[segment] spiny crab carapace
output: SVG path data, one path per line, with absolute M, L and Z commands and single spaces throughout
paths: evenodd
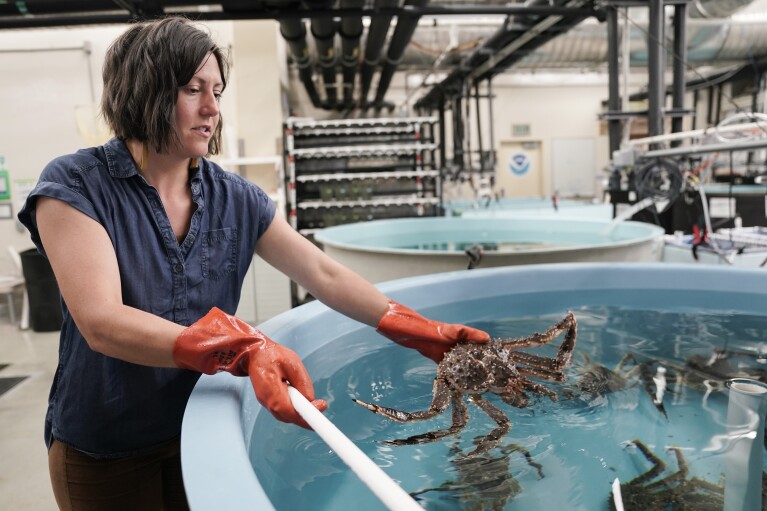
M 570 363 L 576 342 L 577 324 L 574 314 L 569 310 L 563 319 L 543 332 L 536 332 L 527 336 L 515 338 L 494 338 L 483 344 L 460 343 L 448 352 L 438 366 L 433 388 L 433 399 L 429 409 L 422 411 L 408 412 L 369 403 L 354 399 L 356 403 L 380 415 L 398 422 L 413 422 L 432 418 L 444 412 L 452 404 L 452 423 L 449 428 L 384 442 L 389 445 L 409 445 L 426 443 L 459 433 L 465 426 L 468 420 L 468 409 L 464 400 L 465 396 L 494 420 L 499 425 L 476 444 L 477 448 L 466 456 L 471 457 L 491 450 L 511 428 L 511 422 L 503 411 L 482 397 L 486 393 L 497 394 L 505 403 L 521 409 L 527 406 L 530 399 L 528 392 L 545 396 L 557 400 L 557 394 L 541 383 L 535 382 L 529 378 L 562 383 L 566 378 L 565 370 Z M 549 343 L 563 332 L 564 338 L 555 357 L 546 357 L 521 351 L 526 348 L 532 348 Z

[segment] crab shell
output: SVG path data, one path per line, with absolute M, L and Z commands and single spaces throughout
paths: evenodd
M 519 378 L 519 373 L 511 359 L 510 352 L 499 342 L 492 340 L 485 344 L 458 344 L 452 350 L 448 352 L 438 366 L 438 377 L 442 377 L 448 382 L 449 386 L 464 394 L 480 394 L 490 391 L 500 391 L 505 388 L 509 380 Z

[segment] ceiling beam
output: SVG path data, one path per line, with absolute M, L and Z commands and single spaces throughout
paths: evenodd
M 409 17 L 453 15 L 555 15 L 566 17 L 596 16 L 598 11 L 591 9 L 545 6 L 500 5 L 494 6 L 429 6 L 421 7 L 406 6 L 395 8 L 335 9 L 288 9 L 262 8 L 250 10 L 239 9 L 234 11 L 184 11 L 179 13 L 197 21 L 213 21 L 263 19 L 281 19 L 296 18 L 309 19 L 316 17 L 332 15 L 336 17 L 353 16 L 386 16 Z M 0 29 L 39 28 L 44 27 L 126 23 L 145 18 L 152 18 L 166 14 L 173 14 L 171 6 L 160 1 L 142 2 L 123 0 L 113 0 L 112 5 L 126 11 L 125 13 L 83 11 L 67 11 L 59 10 L 56 14 L 44 15 L 33 14 L 6 16 L 0 15 Z M 64 9 L 65 1 L 58 4 Z

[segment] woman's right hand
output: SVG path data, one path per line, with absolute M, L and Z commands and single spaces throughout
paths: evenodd
M 312 429 L 295 410 L 287 392 L 287 386 L 288 382 L 310 401 L 320 412 L 324 412 L 328 406 L 325 400 L 315 398 L 312 382 L 304 366 L 295 352 L 279 344 L 272 342 L 250 352 L 248 364 L 248 372 L 258 400 L 278 420 L 299 425 L 308 429 Z
M 182 331 L 174 344 L 173 357 L 178 367 L 195 370 L 208 374 L 214 374 L 219 371 L 226 371 L 237 376 L 249 376 L 258 400 L 278 420 L 298 425 L 307 429 L 312 429 L 295 410 L 290 400 L 287 388 L 288 382 L 309 400 L 322 413 L 328 406 L 324 400 L 315 398 L 312 382 L 298 355 L 293 351 L 273 341 L 266 335 L 247 323 L 214 307 L 208 314 Z

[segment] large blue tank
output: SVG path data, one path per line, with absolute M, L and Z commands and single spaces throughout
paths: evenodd
M 581 263 L 519 266 L 454 272 L 403 279 L 379 286 L 388 296 L 439 320 L 472 324 L 504 337 L 539 328 L 572 309 L 579 320 L 579 338 L 573 363 L 631 350 L 669 363 L 667 396 L 646 395 L 640 386 L 590 401 L 564 398 L 554 404 L 545 399 L 525 409 L 506 409 L 514 425 L 506 441 L 525 444 L 546 475 L 540 478 L 519 454 L 512 461 L 512 474 L 521 483 L 513 488 L 513 504 L 536 510 L 536 492 L 547 492 L 546 506 L 560 494 L 567 509 L 594 509 L 607 503 L 613 478 L 626 482 L 649 468 L 648 460 L 628 444 L 638 436 L 664 461 L 671 472 L 677 470 L 671 445 L 684 450 L 692 475 L 712 482 L 712 498 L 717 498 L 725 446 L 722 390 L 674 385 L 672 356 L 684 361 L 721 352 L 744 353 L 758 365 L 767 359 L 767 275 L 763 270 L 668 264 Z M 186 489 L 192 510 L 341 509 L 343 502 L 356 502 L 360 509 L 383 509 L 358 482 L 336 488 L 333 477 L 354 478 L 314 433 L 276 422 L 256 401 L 249 380 L 224 373 L 201 378 L 188 404 L 182 431 L 182 463 Z M 305 361 L 319 395 L 331 403 L 326 415 L 408 491 L 442 500 L 444 494 L 423 489 L 446 478 L 459 477 L 447 463 L 455 446 L 446 440 L 422 446 L 383 447 L 378 441 L 435 428 L 427 423 L 396 425 L 353 404 L 349 394 L 413 410 L 429 403 L 434 364 L 412 350 L 400 348 L 372 330 L 315 302 L 288 311 L 259 326 L 272 338 L 294 349 Z M 471 445 L 472 436 L 491 427 L 474 411 L 469 429 L 460 438 Z M 665 417 L 652 404 L 658 396 L 666 404 Z M 553 417 L 567 417 L 554 425 L 554 434 L 547 430 Z M 345 374 L 341 389 L 333 383 L 336 374 Z M 447 509 L 461 509 L 457 500 Z M 388 359 L 398 359 L 385 369 Z M 683 403 L 685 395 L 696 398 Z

